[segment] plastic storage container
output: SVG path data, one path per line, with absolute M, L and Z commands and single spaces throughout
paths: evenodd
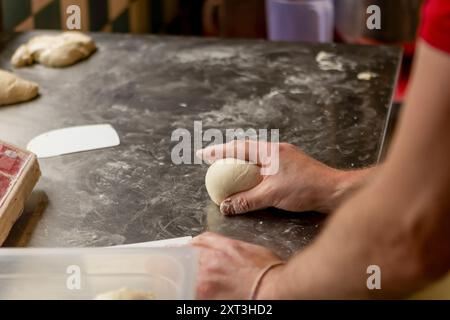
M 95 299 L 98 295 L 123 289 L 150 294 L 156 299 L 193 299 L 195 295 L 195 288 L 197 257 L 195 249 L 188 247 L 181 248 L 116 248 L 42 249 L 0 249 L 0 300 L 11 299 Z
M 330 42 L 333 40 L 334 22 L 334 4 L 332 0 L 266 0 L 266 6 L 268 25 L 268 36 L 270 40 L 277 41 L 295 41 L 318 42 Z

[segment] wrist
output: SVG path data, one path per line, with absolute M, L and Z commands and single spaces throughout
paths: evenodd
M 330 182 L 328 186 L 327 195 L 325 195 L 325 204 L 326 212 L 332 212 L 338 208 L 353 192 L 357 190 L 363 185 L 366 180 L 368 173 L 372 171 L 372 168 L 366 168 L 368 169 L 352 170 L 347 171 L 341 170 L 337 170 L 333 169 L 333 173 L 331 175 Z
M 270 269 L 264 276 L 261 280 L 259 284 L 258 290 L 255 295 L 255 300 L 271 300 L 282 299 L 282 293 L 279 289 L 283 287 L 280 285 L 280 281 L 284 272 L 286 265 L 284 264 L 280 264 Z

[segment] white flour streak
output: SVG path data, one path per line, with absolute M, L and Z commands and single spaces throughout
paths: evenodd
M 334 54 L 321 51 L 317 54 L 316 58 L 316 62 L 317 62 L 320 69 L 326 71 L 331 70 L 340 71 L 344 71 L 343 67 L 342 62 L 338 61 L 338 60 Z

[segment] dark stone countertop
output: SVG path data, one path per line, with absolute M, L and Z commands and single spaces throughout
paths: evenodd
M 178 127 L 193 131 L 193 121 L 202 120 L 204 129 L 251 128 L 279 128 L 281 140 L 296 144 L 312 156 L 334 167 L 353 168 L 368 166 L 377 162 L 401 54 L 399 49 L 392 47 L 359 46 L 326 44 L 291 44 L 260 41 L 102 34 L 92 34 L 98 45 L 98 51 L 89 59 L 69 68 L 53 69 L 38 65 L 14 71 L 21 76 L 39 83 L 41 96 L 31 102 L 0 108 L 0 139 L 24 147 L 34 136 L 53 129 L 86 124 L 111 123 L 119 133 L 121 145 L 117 147 L 39 160 L 43 175 L 35 190 L 38 199 L 48 198 L 48 205 L 41 215 L 33 216 L 37 202 L 28 206 L 5 245 L 25 245 L 34 247 L 77 246 L 106 246 L 199 234 L 205 230 L 217 231 L 231 237 L 265 245 L 286 256 L 308 244 L 320 229 L 325 217 L 315 213 L 287 213 L 272 209 L 236 217 L 221 217 L 217 207 L 209 199 L 204 186 L 205 165 L 173 165 L 170 156 L 172 147 L 171 134 Z M 2 34 L 1 39 L 0 67 L 12 70 L 9 60 L 15 48 L 35 33 L 20 34 Z M 343 71 L 319 69 L 315 57 L 321 51 L 334 54 L 333 61 L 341 65 Z M 359 80 L 356 75 L 367 70 L 378 75 L 369 81 Z

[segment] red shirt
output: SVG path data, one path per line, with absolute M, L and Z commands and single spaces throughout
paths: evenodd
M 450 0 L 426 0 L 423 6 L 422 13 L 422 20 L 419 34 L 422 39 L 432 46 L 445 52 L 450 53 Z

